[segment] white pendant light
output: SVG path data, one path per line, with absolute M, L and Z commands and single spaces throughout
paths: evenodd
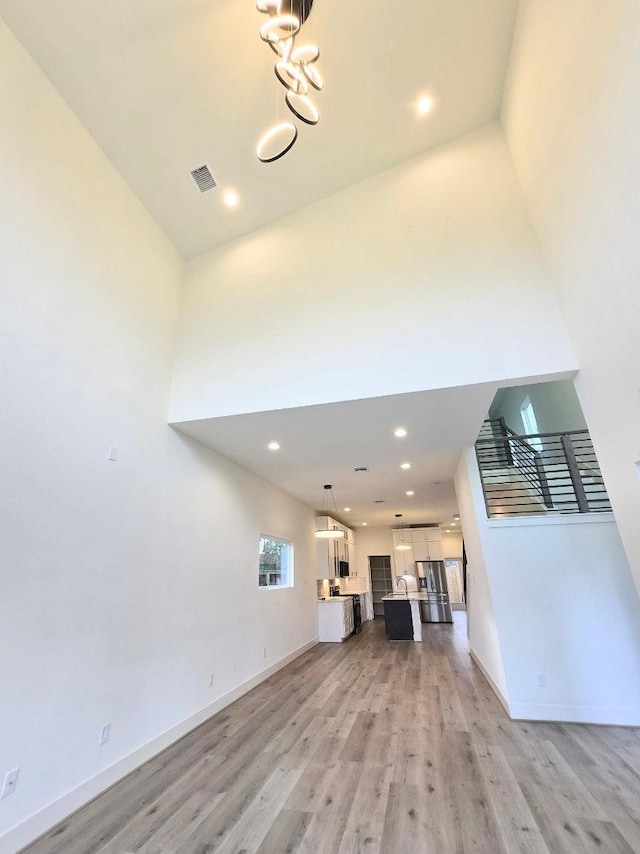
M 408 551 L 412 549 L 412 545 L 401 542 L 395 546 L 395 550 L 400 551 Z M 402 517 L 402 514 L 395 514 L 395 518 L 399 524 Z
M 317 527 L 315 534 L 316 538 L 323 539 L 344 539 L 345 533 L 343 530 L 326 527 L 322 528 Z M 337 507 L 333 493 L 331 484 L 324 484 L 323 504 L 321 514 L 321 518 L 328 518 L 330 509 L 328 495 L 330 494 L 333 501 L 334 508 L 337 515 Z
M 344 531 L 335 529 L 320 529 L 315 532 L 316 538 L 325 539 L 343 539 L 345 535 Z

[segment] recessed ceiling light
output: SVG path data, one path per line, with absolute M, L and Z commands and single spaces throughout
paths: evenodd
M 239 197 L 236 191 L 230 189 L 224 192 L 223 199 L 224 203 L 229 207 L 234 207 L 238 205 L 239 201 Z
M 395 437 L 400 438 L 406 437 L 407 433 L 406 429 L 402 427 L 399 427 L 395 429 L 394 434 Z
M 414 495 L 415 494 L 413 490 L 410 490 L 405 493 L 405 494 L 410 497 Z
M 344 512 L 350 512 L 351 510 L 351 508 L 349 507 L 345 507 L 344 510 Z
M 369 524 L 366 522 L 362 522 L 362 526 L 366 526 Z
M 452 519 L 458 521 L 460 520 L 460 515 L 458 514 L 456 514 L 452 516 Z
M 407 462 L 404 463 L 400 465 L 401 469 L 406 470 L 410 469 L 411 468 L 411 464 Z
M 432 109 L 434 104 L 432 96 L 427 95 L 422 95 L 418 100 L 416 106 L 417 111 L 419 116 L 424 116 L 428 114 Z
M 280 449 L 280 445 L 277 441 L 273 441 L 268 444 L 268 449 L 272 451 L 276 451 Z
M 455 526 L 457 523 L 454 521 L 452 521 L 451 524 L 453 526 Z

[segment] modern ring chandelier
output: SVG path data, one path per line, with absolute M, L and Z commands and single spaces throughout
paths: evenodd
M 319 113 L 309 94 L 312 88 L 319 91 L 325 86 L 322 77 L 316 66 L 320 54 L 318 46 L 308 44 L 296 47 L 296 39 L 311 10 L 313 0 L 257 0 L 258 11 L 269 16 L 260 28 L 260 36 L 271 48 L 277 56 L 274 68 L 276 77 L 286 89 L 285 103 L 296 118 L 310 126 L 319 122 Z M 298 129 L 292 120 L 277 123 L 266 131 L 259 140 L 256 151 L 259 160 L 266 163 L 278 160 L 292 148 L 298 137 Z

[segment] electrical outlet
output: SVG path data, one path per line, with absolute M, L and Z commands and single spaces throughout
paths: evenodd
M 17 783 L 19 768 L 6 772 L 3 785 L 0 795 L 0 800 L 12 794 L 15 790 Z
M 107 743 L 110 737 L 110 733 L 111 723 L 106 723 L 108 724 L 103 725 L 100 732 L 100 745 L 103 745 Z
M 547 682 L 546 675 L 543 673 L 538 673 L 536 677 L 538 687 L 543 688 L 547 686 Z
M 214 673 L 210 673 L 209 678 L 209 687 L 213 687 L 214 685 Z

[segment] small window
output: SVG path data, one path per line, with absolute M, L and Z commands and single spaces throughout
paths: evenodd
M 293 587 L 293 544 L 287 541 L 262 535 L 260 539 L 259 550 L 259 572 L 258 581 L 260 587 Z
M 526 435 L 534 435 L 540 433 L 538 426 L 533 406 L 529 397 L 527 395 L 521 406 L 520 410 L 524 431 Z M 527 440 L 528 444 L 537 451 L 542 451 L 542 441 L 537 438 Z

